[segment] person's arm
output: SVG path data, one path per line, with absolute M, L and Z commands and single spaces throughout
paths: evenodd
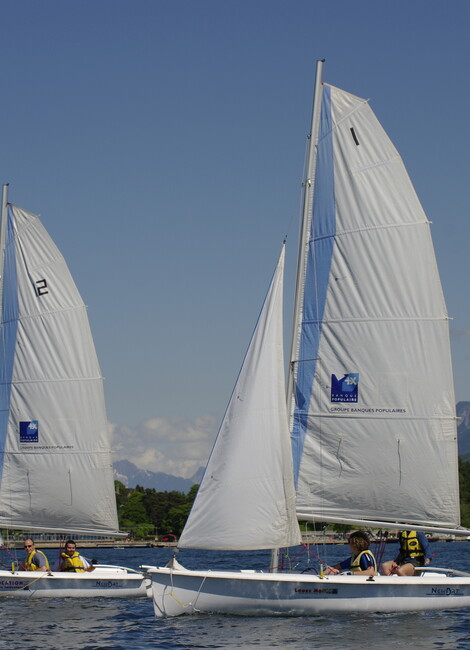
M 332 575 L 340 573 L 340 566 L 341 565 L 337 564 L 333 566 L 329 566 L 324 573 L 324 575 Z
M 432 558 L 432 554 L 430 549 L 430 545 L 429 541 L 426 536 L 422 532 L 418 532 L 417 535 L 419 544 L 420 544 L 423 551 L 425 560 L 424 560 L 426 565 L 430 564 Z
M 90 572 L 94 571 L 95 568 L 93 564 L 89 563 L 83 556 L 80 556 L 81 561 L 85 570 L 85 571 Z
M 329 575 L 338 574 L 342 572 L 343 571 L 350 569 L 351 562 L 351 558 L 349 558 L 337 564 L 330 567 L 325 571 L 325 575 Z
M 366 552 L 361 556 L 360 561 L 360 566 L 361 570 L 354 573 L 359 574 L 374 576 L 376 572 L 374 560 L 372 553 Z

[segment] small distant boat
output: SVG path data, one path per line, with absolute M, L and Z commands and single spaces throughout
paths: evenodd
M 8 203 L 6 184 L 3 188 L 0 236 L 0 303 L 1 307 L 0 370 L 0 528 L 23 530 L 34 536 L 34 532 L 55 532 L 70 536 L 119 535 L 109 438 L 101 375 L 84 304 L 62 256 L 36 215 Z M 145 596 L 149 582 L 141 572 L 124 567 L 98 565 L 92 573 L 0 571 L 0 596 L 23 598 L 104 596 L 112 598 Z
M 189 517 L 178 544 L 180 548 L 231 550 L 277 549 L 302 543 L 297 519 L 385 529 L 410 529 L 467 536 L 470 531 L 460 528 L 456 420 L 447 315 L 431 239 L 429 224 L 399 155 L 365 100 L 322 82 L 322 61 L 318 64 L 300 240 L 287 404 L 284 391 L 282 312 L 283 250 L 243 365 Z M 173 559 L 168 566 L 149 569 L 156 617 L 206 612 L 252 615 L 306 615 L 330 612 L 389 612 L 470 607 L 470 574 L 443 568 L 422 568 L 412 577 L 234 571 L 188 570 Z

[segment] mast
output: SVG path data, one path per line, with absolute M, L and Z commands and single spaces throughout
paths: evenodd
M 310 226 L 311 224 L 314 181 L 322 95 L 322 71 L 325 60 L 317 60 L 309 144 L 307 171 L 307 175 L 303 185 L 304 189 L 303 198 L 303 208 L 300 231 L 293 321 L 291 347 L 287 386 L 287 406 L 289 421 L 289 428 L 292 432 L 294 407 L 293 396 L 294 391 L 295 361 L 297 357 L 300 337 L 300 326 L 302 318 L 302 311 L 307 258 L 308 252 Z M 270 572 L 277 572 L 279 561 L 279 549 L 272 549 Z
M 297 371 L 295 366 L 298 355 L 298 350 L 300 338 L 300 330 L 302 319 L 304 291 L 306 270 L 312 215 L 318 139 L 323 88 L 322 81 L 324 59 L 317 62 L 310 135 L 306 181 L 304 181 L 303 210 L 300 231 L 294 309 L 290 358 L 287 387 L 287 406 L 290 419 L 289 423 L 291 432 L 294 407 L 293 401 L 294 393 L 294 381 Z
M 8 184 L 4 184 L 2 187 L 2 202 L 1 207 L 0 230 L 0 315 L 2 310 L 3 285 L 4 279 L 4 257 L 6 233 L 8 198 Z

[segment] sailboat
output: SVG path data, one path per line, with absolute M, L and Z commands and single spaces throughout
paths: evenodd
M 52 532 L 67 536 L 119 536 L 110 447 L 102 379 L 84 304 L 62 256 L 37 216 L 9 203 L 7 199 L 8 185 L 3 185 L 0 233 L 0 303 L 1 307 L 0 370 L 0 529 L 24 530 L 29 536 L 39 532 Z M 14 562 L 11 570 L 0 570 L 0 595 L 18 598 L 120 596 L 145 596 L 149 580 L 139 571 L 118 566 L 97 565 L 92 572 L 62 573 L 55 571 L 19 571 Z
M 297 270 L 292 340 L 286 400 L 282 346 L 282 275 L 283 251 L 192 509 L 178 545 L 182 548 L 229 550 L 276 549 L 302 543 L 298 521 L 342 523 L 354 527 L 426 531 L 454 535 L 469 535 L 460 525 L 456 421 L 447 314 L 427 220 L 401 159 L 373 112 L 368 101 L 322 82 L 323 61 L 317 66 Z M 229 571 L 189 570 L 173 558 L 167 566 L 150 568 L 156 617 L 206 612 L 252 615 L 310 615 L 331 612 L 390 612 L 470 607 L 470 574 L 446 568 L 422 567 L 412 577 L 368 575 L 238 570 Z

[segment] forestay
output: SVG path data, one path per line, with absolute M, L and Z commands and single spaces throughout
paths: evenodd
M 118 528 L 113 482 L 113 474 L 101 376 L 84 305 L 63 258 L 36 216 L 14 206 L 9 206 L 6 233 L 0 348 L 1 352 L 0 437 L 1 446 L 0 479 L 0 527 L 98 533 L 116 532 Z
M 238 550 L 272 548 L 299 544 L 301 539 L 295 513 L 295 496 L 286 404 L 283 355 L 282 306 L 284 247 L 228 407 L 222 423 L 194 504 L 179 542 L 180 547 Z
M 295 360 L 295 405 L 293 439 L 298 513 L 309 514 L 318 519 L 368 519 L 454 527 L 459 525 L 459 507 L 455 405 L 449 346 L 448 320 L 433 249 L 429 225 L 400 157 L 365 100 L 330 86 L 324 85 L 313 204 L 313 215 L 304 289 L 303 312 Z

